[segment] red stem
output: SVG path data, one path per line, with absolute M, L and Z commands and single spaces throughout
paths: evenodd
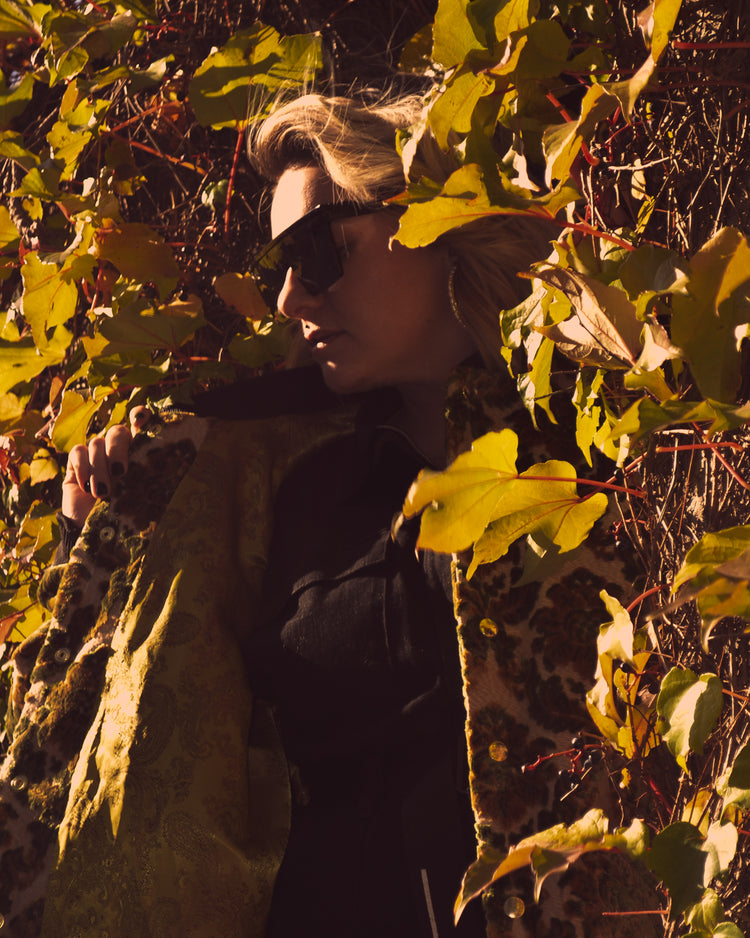
M 671 44 L 673 48 L 680 50 L 704 50 L 727 49 L 739 48 L 746 49 L 750 48 L 750 42 L 746 41 L 741 41 L 719 42 L 714 43 L 708 42 L 685 42 L 677 40 L 673 40 Z
M 524 475 L 517 477 L 530 481 L 570 482 L 619 492 L 641 498 L 645 498 L 645 492 L 638 489 L 633 489 L 608 482 L 603 482 L 595 480 L 589 480 L 576 477 L 576 478 L 555 477 L 547 476 L 537 477 L 529 475 Z
M 637 605 L 650 596 L 669 588 L 664 584 L 660 584 L 642 593 L 631 602 L 626 608 L 626 612 L 630 613 Z
M 228 184 L 227 194 L 224 215 L 224 234 L 223 239 L 224 243 L 228 243 L 230 218 L 230 211 L 235 179 L 243 144 L 245 137 L 245 125 L 243 121 L 238 125 L 237 132 L 237 139 Z

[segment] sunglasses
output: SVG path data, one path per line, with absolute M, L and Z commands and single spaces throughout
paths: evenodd
M 319 205 L 305 215 L 262 248 L 253 261 L 250 270 L 263 300 L 270 309 L 275 310 L 278 297 L 286 280 L 287 272 L 291 269 L 309 293 L 315 295 L 328 288 L 343 275 L 341 248 L 335 241 L 331 229 L 331 221 L 377 212 L 382 205 L 361 205 L 351 202 L 342 202 L 337 204 Z

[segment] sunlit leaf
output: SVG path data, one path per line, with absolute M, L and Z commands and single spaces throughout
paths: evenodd
M 30 474 L 29 478 L 32 486 L 53 479 L 58 475 L 60 470 L 56 461 L 49 451 L 44 449 L 40 449 L 35 453 L 30 465 Z
M 680 821 L 666 827 L 656 835 L 645 858 L 645 862 L 664 883 L 669 891 L 673 918 L 695 903 L 699 901 L 703 893 L 705 872 L 708 855 L 703 849 L 704 839 L 699 829 L 690 823 Z
M 61 452 L 67 452 L 74 446 L 86 442 L 90 421 L 101 407 L 106 396 L 106 392 L 86 398 L 74 390 L 66 390 L 63 395 L 61 408 L 56 418 L 51 439 L 56 449 Z
M 471 69 L 459 69 L 448 82 L 445 90 L 437 99 L 430 110 L 429 121 L 438 144 L 446 149 L 452 134 L 454 141 L 459 133 L 467 133 L 471 128 L 471 121 L 477 102 L 483 97 L 493 92 L 494 83 L 485 73 L 475 74 Z
M 140 223 L 116 223 L 108 219 L 107 224 L 96 232 L 95 245 L 95 257 L 111 262 L 124 276 L 141 283 L 152 282 L 156 284 L 162 297 L 166 296 L 176 285 L 180 272 L 171 249 L 155 231 L 147 225 Z
M 669 42 L 669 36 L 674 26 L 681 7 L 682 0 L 654 0 L 653 7 L 653 29 L 651 41 L 651 53 L 654 59 L 658 61 Z
M 659 738 L 655 730 L 654 704 L 645 704 L 639 700 L 642 675 L 652 656 L 646 631 L 635 629 L 628 613 L 615 598 L 603 591 L 599 594 L 612 617 L 611 621 L 601 625 L 597 642 L 597 654 L 596 683 L 586 696 L 587 709 L 600 731 L 611 744 L 628 758 L 643 757 L 658 744 Z
M 468 15 L 469 0 L 440 0 L 435 16 L 433 31 L 432 59 L 446 70 L 463 61 L 472 50 L 486 50 L 486 38 Z
M 681 350 L 704 396 L 721 402 L 734 403 L 741 379 L 739 346 L 750 325 L 750 246 L 745 236 L 734 229 L 724 228 L 702 247 L 691 260 L 687 295 L 675 294 L 673 298 L 672 340 Z
M 249 118 L 256 119 L 265 113 L 272 94 L 311 82 L 321 65 L 321 49 L 319 35 L 281 37 L 273 27 L 256 24 L 253 28 L 237 31 L 222 48 L 211 53 L 196 70 L 189 87 L 189 101 L 201 125 L 217 128 L 239 126 Z
M 475 554 L 469 572 L 470 576 L 477 563 L 485 563 L 503 556 L 513 541 L 527 534 L 538 533 L 542 539 L 554 544 L 563 552 L 573 549 L 586 537 L 592 525 L 606 511 L 607 497 L 601 492 L 587 498 L 579 498 L 576 491 L 576 475 L 571 464 L 554 460 L 533 466 L 519 475 L 515 467 L 518 437 L 507 428 L 497 433 L 489 433 L 474 442 L 470 451 L 461 455 L 443 472 L 423 470 L 408 492 L 403 511 L 408 516 L 423 512 L 419 540 L 420 547 L 446 552 L 460 551 L 474 545 Z
M 657 701 L 657 711 L 664 724 L 663 731 L 664 739 L 679 765 L 687 772 L 686 758 L 690 751 L 702 753 L 704 743 L 715 727 L 723 702 L 722 683 L 715 674 L 696 675 L 692 670 L 674 667 L 663 679 Z
M 548 265 L 536 267 L 533 275 L 565 295 L 571 307 L 572 317 L 551 326 L 537 327 L 555 342 L 563 353 L 577 361 L 587 364 L 620 367 L 632 366 L 641 351 L 640 337 L 643 325 L 637 318 L 634 306 L 622 291 L 569 269 Z
M 4 75 L 0 71 L 0 127 L 7 128 L 12 120 L 23 113 L 31 98 L 35 82 L 33 76 L 27 73 L 16 85 L 7 90 Z M 0 22 L 2 13 L 0 9 Z
M 723 798 L 722 819 L 732 819 L 750 809 L 750 744 L 746 744 L 736 756 L 732 765 L 716 782 L 716 791 Z
M 226 273 L 217 278 L 214 283 L 214 288 L 223 301 L 249 320 L 258 321 L 268 316 L 268 309 L 260 294 L 253 278 L 249 274 L 231 273 Z
M 62 361 L 73 337 L 62 325 L 55 329 L 54 335 L 42 350 L 26 342 L 18 343 L 0 341 L 0 396 L 19 384 L 26 382 L 37 376 L 46 367 Z
M 25 256 L 22 271 L 24 290 L 22 301 L 22 310 L 25 318 L 31 328 L 37 348 L 44 349 L 47 344 L 47 331 L 70 320 L 75 314 L 78 297 L 77 287 L 66 280 L 56 264 L 42 262 L 36 252 L 30 252 Z
M 640 820 L 634 821 L 629 828 L 609 833 L 609 821 L 600 809 L 593 809 L 571 825 L 560 824 L 523 839 L 505 854 L 485 845 L 480 847 L 479 856 L 466 873 L 454 909 L 457 920 L 468 903 L 494 882 L 508 874 L 530 865 L 535 874 L 535 898 L 537 902 L 544 879 L 552 872 L 562 872 L 580 857 L 589 852 L 616 849 L 636 858 L 645 852 L 648 841 L 648 830 Z
M 22 5 L 11 0 L 0 0 L 0 40 L 10 40 L 34 35 L 38 31 L 30 14 L 27 4 Z
M 447 231 L 490 215 L 524 213 L 532 210 L 543 217 L 551 218 L 562 205 L 567 204 L 575 193 L 569 188 L 559 189 L 537 199 L 531 199 L 529 192 L 502 180 L 503 192 L 494 193 L 491 201 L 486 187 L 481 167 L 476 164 L 468 164 L 453 172 L 438 195 L 428 201 L 411 203 L 402 217 L 395 239 L 408 247 L 420 247 L 431 243 Z
M 688 910 L 685 915 L 686 922 L 694 929 L 706 931 L 710 935 L 714 935 L 714 930 L 725 918 L 724 909 L 715 891 L 711 889 L 706 889 L 699 901 Z

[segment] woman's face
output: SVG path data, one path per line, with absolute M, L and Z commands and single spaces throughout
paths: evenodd
M 321 366 L 327 386 L 339 393 L 350 393 L 389 385 L 407 391 L 410 386 L 443 383 L 452 368 L 476 349 L 469 335 L 452 314 L 448 290 L 449 260 L 446 252 L 436 247 L 409 249 L 395 242 L 390 248 L 388 241 L 398 227 L 392 213 L 380 212 L 331 222 L 334 240 L 343 250 L 343 275 L 326 290 L 311 295 L 290 268 L 278 299 L 278 310 L 288 318 L 299 320 L 312 357 Z M 322 170 L 311 166 L 286 170 L 279 180 L 272 203 L 271 220 L 274 237 L 317 206 L 333 202 L 333 186 Z

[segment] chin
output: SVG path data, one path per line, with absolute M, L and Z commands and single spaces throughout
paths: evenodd
M 382 386 L 379 382 L 349 373 L 344 369 L 324 364 L 321 367 L 323 379 L 327 387 L 336 394 L 346 395 L 368 391 Z

